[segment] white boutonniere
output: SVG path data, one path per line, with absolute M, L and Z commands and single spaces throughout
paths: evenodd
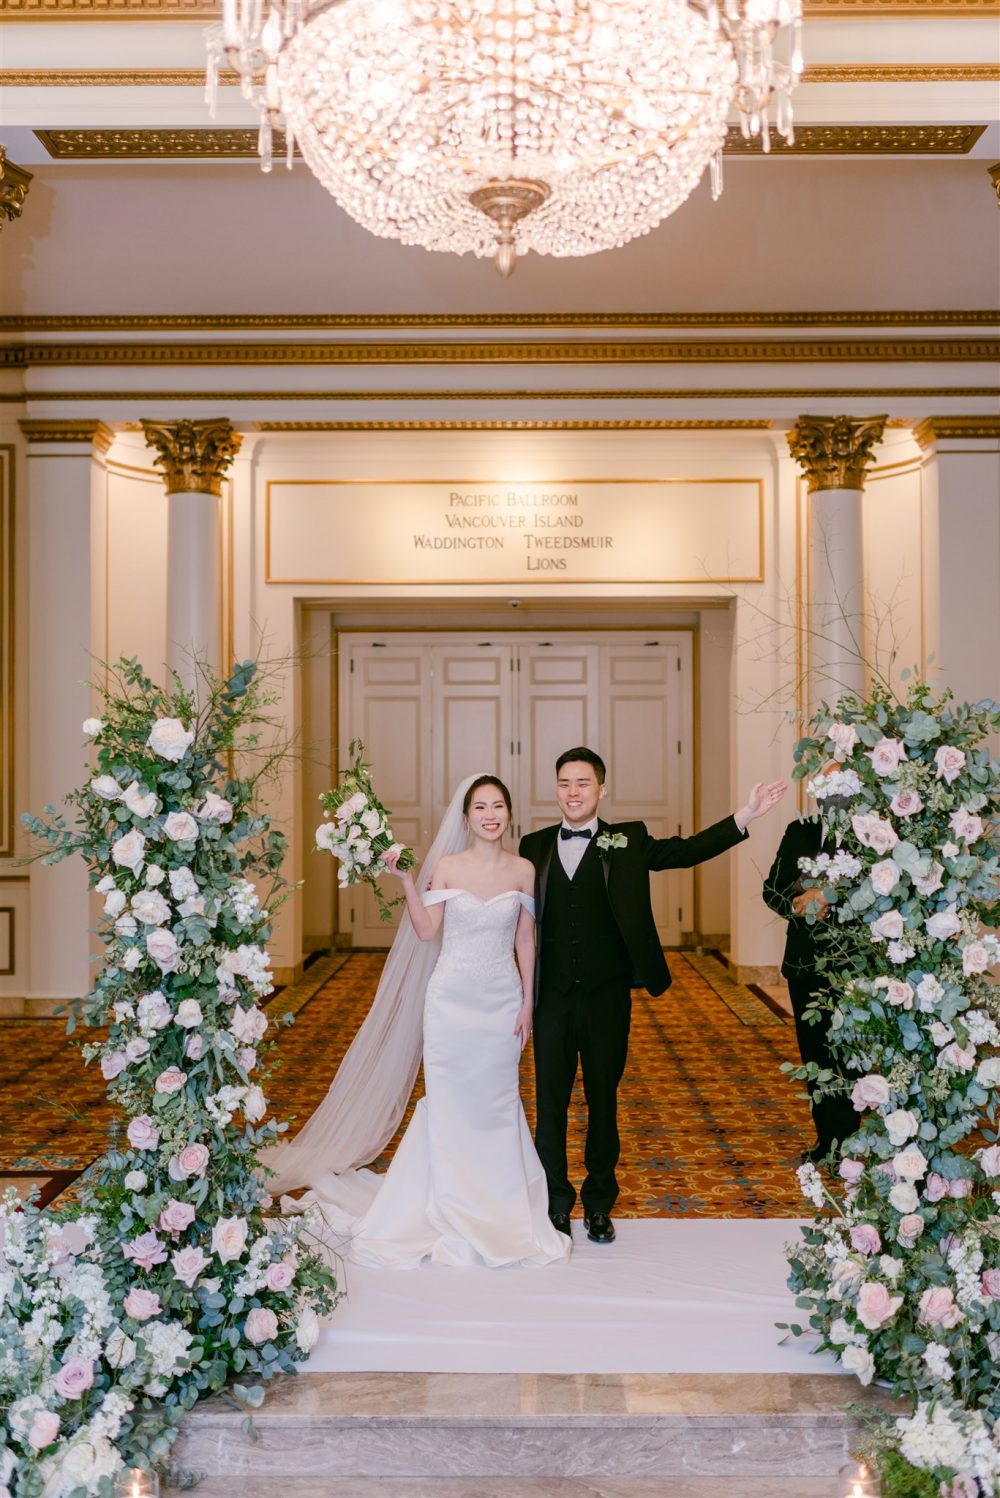
M 628 839 L 626 835 L 620 832 L 604 832 L 596 840 L 596 845 L 604 854 L 612 850 L 627 847 Z

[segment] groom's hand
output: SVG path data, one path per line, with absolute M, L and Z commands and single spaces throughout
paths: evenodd
M 787 782 L 780 780 L 768 784 L 760 783 L 755 784 L 750 791 L 746 805 L 733 814 L 741 831 L 745 831 L 749 823 L 771 810 L 782 798 L 787 790 Z

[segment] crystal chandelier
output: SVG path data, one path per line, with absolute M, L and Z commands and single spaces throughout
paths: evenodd
M 792 141 L 791 93 L 801 71 L 801 0 L 451 0 L 223 0 L 223 21 L 209 32 L 208 96 L 213 110 L 219 70 L 226 63 L 239 73 L 244 95 L 260 113 L 259 150 L 264 170 L 271 169 L 273 128 L 283 126 L 288 165 L 297 142 L 310 169 L 353 218 L 374 233 L 430 249 L 489 256 L 505 276 L 525 250 L 565 257 L 611 249 L 649 231 L 687 199 L 710 164 L 714 196 L 721 190 L 721 155 L 730 107 L 736 106 L 744 136 L 759 136 L 766 151 L 771 124 Z

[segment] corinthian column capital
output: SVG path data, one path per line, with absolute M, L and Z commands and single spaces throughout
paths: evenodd
M 866 472 L 872 461 L 872 449 L 881 440 L 887 416 L 868 418 L 801 416 L 787 437 L 792 457 L 799 463 L 807 478 L 809 492 L 844 489 L 862 491 L 864 487 Z
M 12 221 L 21 216 L 33 174 L 7 159 L 4 146 L 0 145 L 0 229 L 6 221 Z
M 234 432 L 230 422 L 225 418 L 162 422 L 145 420 L 141 423 L 147 444 L 158 451 L 153 463 L 162 468 L 167 493 L 201 493 L 220 496 L 222 481 L 241 444 L 241 437 Z

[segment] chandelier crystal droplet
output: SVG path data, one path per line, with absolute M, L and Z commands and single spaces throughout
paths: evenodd
M 284 128 L 287 165 L 291 166 L 296 142 L 316 177 L 355 220 L 375 234 L 434 250 L 490 256 L 505 276 L 526 251 L 573 257 L 613 248 L 649 231 L 687 199 L 710 163 L 714 197 L 721 191 L 721 156 L 730 108 L 736 107 L 743 133 L 769 147 L 771 125 L 792 142 L 791 94 L 801 72 L 801 0 L 460 0 L 223 0 L 223 22 L 210 30 L 207 94 L 213 113 L 220 67 L 231 66 L 260 117 L 259 150 L 264 171 L 272 168 L 272 131 Z

